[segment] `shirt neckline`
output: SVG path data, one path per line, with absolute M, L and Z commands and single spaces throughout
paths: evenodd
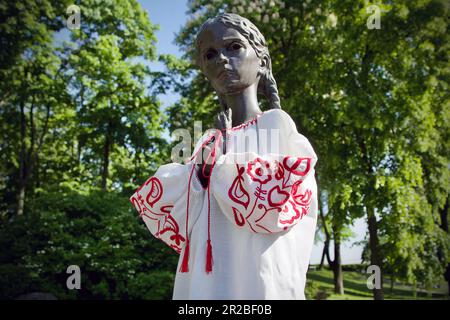
M 230 128 L 231 129 L 222 129 L 225 131 L 235 131 L 243 128 L 253 124 L 256 123 L 259 118 L 260 117 L 268 111 L 264 111 L 258 114 L 254 117 L 248 120 L 247 120 L 241 124 L 238 125 Z

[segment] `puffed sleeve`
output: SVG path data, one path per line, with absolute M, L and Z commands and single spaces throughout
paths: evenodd
M 279 153 L 272 153 L 258 154 L 254 152 L 240 153 L 228 153 L 219 157 L 211 177 L 211 190 L 221 210 L 236 227 L 255 233 L 275 233 L 287 230 L 296 224 L 306 216 L 312 218 L 317 219 L 317 189 L 314 168 L 318 158 L 307 138 L 298 133 L 294 123 L 288 114 L 278 109 L 271 116 L 273 127 L 281 129 Z
M 180 253 L 186 241 L 186 232 L 190 233 L 191 229 L 201 212 L 205 192 L 199 181 L 195 172 L 195 164 L 191 162 L 187 164 L 172 163 L 161 166 L 157 171 L 154 176 L 150 177 L 131 197 L 130 200 L 137 210 L 145 223 L 148 229 L 156 238 L 160 239 L 179 253 Z

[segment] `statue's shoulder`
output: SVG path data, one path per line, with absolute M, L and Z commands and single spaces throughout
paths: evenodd
M 276 125 L 283 125 L 291 127 L 294 122 L 290 116 L 287 112 L 281 109 L 270 109 L 272 110 L 265 111 L 264 114 L 264 118 L 265 118 L 272 123 Z

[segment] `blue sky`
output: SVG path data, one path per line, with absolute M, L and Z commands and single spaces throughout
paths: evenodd
M 160 26 L 160 30 L 156 34 L 158 41 L 158 53 L 170 53 L 180 57 L 180 52 L 174 42 L 175 35 L 187 21 L 187 17 L 186 13 L 187 9 L 187 0 L 140 0 L 139 2 L 144 9 L 148 12 L 150 20 L 153 24 L 157 24 Z
M 158 54 L 173 54 L 178 57 L 181 57 L 181 53 L 177 46 L 174 43 L 175 35 L 187 21 L 188 16 L 186 15 L 187 7 L 187 0 L 139 0 L 140 5 L 148 12 L 151 23 L 159 25 L 160 29 L 155 33 L 158 40 L 157 45 L 156 44 Z M 169 93 L 159 98 L 165 107 L 173 103 L 178 99 L 178 95 L 173 93 Z M 158 62 L 153 62 L 148 65 L 155 71 L 163 71 L 163 65 Z

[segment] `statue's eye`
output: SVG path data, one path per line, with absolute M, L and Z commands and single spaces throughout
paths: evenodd
M 216 54 L 215 50 L 208 50 L 204 56 L 207 60 L 209 60 L 213 58 Z
M 243 47 L 242 46 L 241 44 L 237 42 L 233 42 L 229 47 L 230 50 L 238 50 Z

